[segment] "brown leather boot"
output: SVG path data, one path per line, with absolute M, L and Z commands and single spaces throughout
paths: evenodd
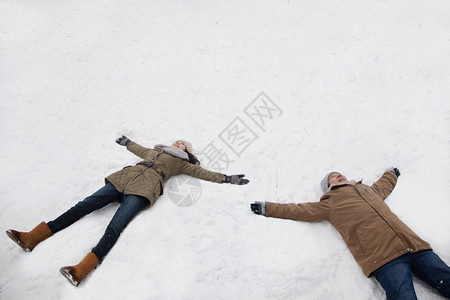
M 44 240 L 53 235 L 53 234 L 48 226 L 45 222 L 41 222 L 39 225 L 29 232 L 20 232 L 13 230 L 7 230 L 6 232 L 9 237 L 21 247 L 24 251 L 29 252 L 33 250 L 35 246 Z
M 78 286 L 82 281 L 99 263 L 97 256 L 91 251 L 80 263 L 74 266 L 67 266 L 60 269 L 61 274 L 71 283 L 75 286 Z

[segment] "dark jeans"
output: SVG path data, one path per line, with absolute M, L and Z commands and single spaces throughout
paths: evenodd
M 431 250 L 426 250 L 413 253 L 409 253 L 401 256 L 389 262 L 374 272 L 375 277 L 380 283 L 386 292 L 387 299 L 403 299 L 408 300 L 413 299 L 417 299 L 413 285 L 412 274 L 423 280 L 429 285 L 434 288 L 445 297 L 450 298 L 450 268 Z
M 98 243 L 91 251 L 97 255 L 100 262 L 101 262 L 117 240 L 123 230 L 133 218 L 150 203 L 146 198 L 140 196 L 123 194 L 116 190 L 113 184 L 109 183 L 93 194 L 79 202 L 73 207 L 53 221 L 47 223 L 51 231 L 55 233 L 67 227 L 86 215 L 109 204 L 121 200 L 121 204 L 106 229 L 105 233 Z

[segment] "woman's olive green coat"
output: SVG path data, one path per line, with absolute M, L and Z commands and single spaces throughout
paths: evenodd
M 370 276 L 374 271 L 388 262 L 408 252 L 415 252 L 431 248 L 429 244 L 423 240 L 405 224 L 392 212 L 384 201 L 396 186 L 397 176 L 391 172 L 385 172 L 383 176 L 371 186 L 366 185 L 359 182 L 355 185 L 349 184 L 334 186 L 322 196 L 319 202 L 292 204 L 282 204 L 266 202 L 266 216 L 303 221 L 314 222 L 328 220 L 339 232 L 366 276 Z
M 114 185 L 117 190 L 126 194 L 138 195 L 147 198 L 153 206 L 156 200 L 163 192 L 164 181 L 162 177 L 157 171 L 152 168 L 147 167 L 143 165 L 127 166 L 123 169 L 110 175 L 105 179 L 106 183 L 110 183 Z M 153 162 L 164 173 L 167 179 L 174 175 L 184 174 L 212 182 L 221 183 L 224 176 L 223 174 L 206 170 L 198 166 L 192 164 L 185 160 L 163 152 L 159 148 L 153 149 L 145 148 L 133 142 L 127 144 L 127 149 L 147 162 Z M 157 159 L 154 160 L 157 155 Z

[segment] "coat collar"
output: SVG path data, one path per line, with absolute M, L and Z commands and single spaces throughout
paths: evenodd
M 158 144 L 153 147 L 161 149 L 164 152 L 171 155 L 184 160 L 189 161 L 189 159 L 188 155 L 185 151 L 161 144 Z
M 333 185 L 329 187 L 328 191 L 334 190 L 345 186 L 357 186 L 355 185 L 360 184 L 362 183 L 362 179 L 357 182 L 354 180 L 349 181 L 348 183 L 344 184 Z

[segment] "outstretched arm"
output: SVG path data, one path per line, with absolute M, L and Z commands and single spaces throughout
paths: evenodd
M 398 176 L 400 176 L 400 172 L 396 167 L 385 172 L 379 180 L 372 184 L 371 188 L 384 200 L 388 197 L 395 187 L 396 185 Z
M 203 180 L 219 183 L 223 182 L 224 174 L 207 170 L 199 166 L 194 165 L 186 161 L 181 169 L 181 173 L 197 178 Z
M 251 204 L 251 208 L 254 213 L 264 215 L 267 217 L 270 217 L 286 219 L 309 222 L 317 222 L 327 220 L 329 219 L 329 215 L 330 205 L 328 201 L 325 200 L 318 202 L 301 203 L 295 204 L 291 203 L 287 204 L 267 202 L 256 202 Z
M 244 178 L 245 175 L 242 174 L 238 175 L 233 175 L 229 176 L 224 174 L 211 171 L 202 168 L 202 167 L 191 164 L 186 162 L 180 171 L 184 174 L 195 177 L 200 179 L 218 183 L 229 183 L 239 185 L 243 185 L 248 184 L 249 180 Z
M 145 159 L 145 158 L 151 150 L 151 149 L 146 148 L 137 144 L 133 142 L 128 138 L 126 136 L 122 135 L 123 136 L 117 139 L 116 138 L 116 143 L 120 144 L 118 145 L 126 146 L 128 150 L 139 157 L 143 159 Z

